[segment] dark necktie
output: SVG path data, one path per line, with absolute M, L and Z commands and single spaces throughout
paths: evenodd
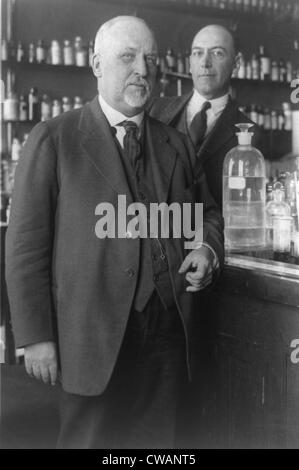
M 136 163 L 140 156 L 141 150 L 141 146 L 139 141 L 137 137 L 138 131 L 138 127 L 136 123 L 132 121 L 126 120 L 119 124 L 125 128 L 126 133 L 123 140 L 124 152 L 129 159 L 131 163 L 133 168 L 135 169 Z
M 196 149 L 197 150 L 198 150 L 203 141 L 207 128 L 207 116 L 206 111 L 211 107 L 211 103 L 207 101 L 205 102 L 204 102 L 201 109 L 194 117 L 191 123 L 189 131 L 190 136 L 193 143 Z

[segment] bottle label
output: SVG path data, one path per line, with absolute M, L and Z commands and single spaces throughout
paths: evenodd
M 238 176 L 236 177 L 229 177 L 228 185 L 229 189 L 236 189 L 241 190 L 245 189 L 246 185 L 246 182 L 244 177 Z

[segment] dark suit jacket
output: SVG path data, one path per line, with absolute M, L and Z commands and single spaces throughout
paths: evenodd
M 234 124 L 245 122 L 253 122 L 238 109 L 237 103 L 233 100 L 229 100 L 228 104 L 218 119 L 213 129 L 205 139 L 198 153 L 198 159 L 205 172 L 210 191 L 218 205 L 222 208 L 222 171 L 224 158 L 229 150 L 237 145 L 238 141 L 235 134 L 238 130 Z M 156 98 L 149 107 L 150 115 L 163 122 L 176 128 L 181 132 L 186 133 L 186 128 L 179 124 L 181 114 L 185 111 L 187 104 L 191 97 L 193 92 L 179 97 Z M 265 154 L 266 150 L 265 140 L 260 128 L 255 124 L 251 129 L 254 133 L 252 144 Z
M 114 238 L 98 239 L 95 234 L 95 226 L 99 218 L 94 211 L 99 202 L 109 202 L 117 209 L 118 194 L 127 195 L 127 205 L 133 202 L 120 157 L 108 124 L 96 98 L 81 109 L 69 112 L 49 121 L 38 124 L 30 134 L 16 171 L 15 186 L 6 243 L 6 276 L 16 343 L 18 347 L 48 340 L 56 340 L 55 332 L 57 327 L 63 386 L 69 392 L 84 395 L 94 395 L 102 393 L 108 383 L 117 358 L 131 307 L 138 278 L 140 239 Z M 222 216 L 209 195 L 203 172 L 194 183 L 190 159 L 196 158 L 188 153 L 184 137 L 175 130 L 149 117 L 145 117 L 146 152 L 151 152 L 153 159 L 153 174 L 159 202 L 187 202 L 195 199 L 204 203 L 204 240 L 212 246 L 222 262 L 223 256 Z M 172 283 L 177 303 L 187 334 L 187 364 L 191 361 L 193 295 L 185 292 L 184 277 L 177 272 L 184 257 L 183 239 L 168 239 L 166 245 Z

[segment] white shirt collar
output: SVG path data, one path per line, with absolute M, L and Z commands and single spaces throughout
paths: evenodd
M 113 108 L 105 101 L 103 97 L 99 94 L 98 97 L 101 108 L 107 119 L 110 125 L 115 127 L 118 124 L 126 120 L 134 121 L 137 125 L 139 128 L 144 118 L 144 111 L 134 116 L 130 117 L 126 116 L 120 112 Z
M 211 111 L 214 115 L 216 117 L 221 113 L 227 104 L 227 103 L 229 99 L 229 93 L 226 94 L 218 98 L 212 99 L 213 100 L 208 100 L 201 95 L 199 93 L 195 88 L 194 91 L 189 103 L 190 106 L 194 112 L 198 112 L 201 108 L 204 102 L 209 101 L 211 105 L 211 109 L 207 112 Z

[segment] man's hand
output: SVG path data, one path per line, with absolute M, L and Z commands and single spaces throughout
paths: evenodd
M 57 357 L 56 346 L 54 342 L 48 341 L 50 342 L 42 342 L 30 345 L 24 348 L 25 356 L 25 365 L 27 373 L 32 377 L 34 377 L 39 380 L 41 380 L 45 383 L 51 383 L 51 385 L 55 385 L 57 380 Z
M 192 251 L 187 255 L 182 264 L 179 270 L 179 273 L 187 273 L 185 277 L 186 279 L 191 285 L 186 288 L 186 291 L 191 292 L 196 292 L 201 290 L 208 286 L 212 282 L 213 272 L 213 265 L 215 262 L 214 256 L 212 252 L 209 248 L 205 246 L 201 246 L 201 247 Z

